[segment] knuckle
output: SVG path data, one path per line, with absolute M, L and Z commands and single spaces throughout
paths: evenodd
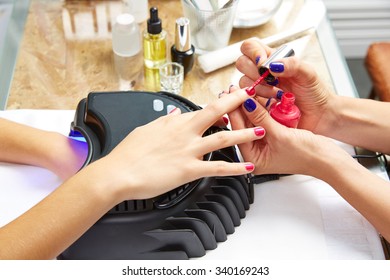
M 258 125 L 264 122 L 269 116 L 268 112 L 265 110 L 260 110 L 260 111 L 253 113 L 248 116 L 252 124 Z
M 215 102 L 211 103 L 204 108 L 204 110 L 208 112 L 213 115 L 219 115 L 221 110 L 220 106 Z
M 222 161 L 219 161 L 215 162 L 215 170 L 216 174 L 221 174 L 221 175 L 226 173 L 227 169 L 227 163 Z
M 216 136 L 218 143 L 222 146 L 227 146 L 230 142 L 230 138 L 227 134 L 226 132 L 219 132 L 214 135 Z

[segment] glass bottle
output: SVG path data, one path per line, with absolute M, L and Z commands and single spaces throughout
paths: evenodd
M 131 14 L 125 13 L 117 16 L 116 21 L 113 27 L 112 34 L 112 45 L 114 53 L 118 55 L 118 56 L 127 57 L 133 56 L 140 52 L 141 48 L 141 38 L 139 29 L 138 25 L 135 21 L 134 17 Z
M 150 9 L 150 17 L 147 21 L 147 28 L 143 34 L 143 41 L 144 61 L 145 67 L 149 68 L 156 69 L 166 62 L 166 53 L 167 45 L 166 38 L 167 34 L 165 30 L 162 29 L 162 25 L 161 21 L 158 17 L 158 10 L 155 6 Z

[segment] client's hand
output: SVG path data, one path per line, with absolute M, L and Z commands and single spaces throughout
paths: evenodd
M 262 128 L 254 128 L 232 131 L 224 131 L 203 137 L 206 130 L 220 119 L 225 114 L 239 107 L 248 97 L 247 93 L 243 90 L 239 90 L 234 94 L 218 100 L 199 111 L 180 114 L 180 110 L 176 109 L 168 115 L 160 118 L 144 126 L 137 128 L 131 133 L 108 155 L 96 163 L 104 166 L 105 178 L 112 180 L 112 186 L 118 186 L 121 190 L 121 199 L 141 199 L 153 197 L 168 191 L 185 183 L 202 177 L 213 176 L 239 175 L 248 173 L 253 171 L 254 167 L 253 163 L 230 163 L 222 161 L 203 161 L 203 156 L 212 151 L 237 144 L 249 142 L 262 138 L 265 132 Z

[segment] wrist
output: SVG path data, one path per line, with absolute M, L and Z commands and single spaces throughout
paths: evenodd
M 328 94 L 327 99 L 321 110 L 320 117 L 317 127 L 312 131 L 316 134 L 322 135 L 328 137 L 333 138 L 335 131 L 339 129 L 336 127 L 340 126 L 340 111 L 342 107 L 342 99 L 338 96 L 334 94 Z
M 88 147 L 87 143 L 74 140 L 63 135 L 59 133 L 52 132 L 50 138 L 51 139 L 50 143 L 51 147 L 48 148 L 49 152 L 46 159 L 46 168 L 50 170 L 56 174 L 64 180 L 70 177 L 79 171 L 84 163 L 87 156 L 88 151 Z
M 110 196 L 112 198 L 115 205 L 125 200 L 143 199 L 144 198 L 142 193 L 145 191 L 144 183 L 137 182 L 136 176 L 137 172 L 130 170 L 131 166 L 126 172 L 122 172 L 122 167 L 116 163 L 116 160 L 107 155 L 84 168 L 81 170 L 87 169 L 93 183 L 98 183 L 96 188 L 100 189 L 100 192 Z
M 328 183 L 332 185 L 332 180 L 340 176 L 340 172 L 342 174 L 347 166 L 353 166 L 357 164 L 356 160 L 347 152 L 336 144 L 333 140 L 325 138 L 324 141 L 319 141 L 320 144 L 317 150 L 311 155 L 312 159 L 308 168 L 308 175 L 315 177 Z
M 116 167 L 108 166 L 104 163 L 104 157 L 88 165 L 82 169 L 75 175 L 71 179 L 75 177 L 81 179 L 81 184 L 85 186 L 90 188 L 89 191 L 102 203 L 107 205 L 108 210 L 117 204 L 125 200 L 123 184 L 120 183 L 120 180 L 111 170 Z

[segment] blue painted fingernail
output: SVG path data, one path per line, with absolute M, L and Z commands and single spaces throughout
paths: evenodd
M 270 70 L 273 72 L 280 73 L 284 71 L 284 64 L 280 62 L 271 62 L 269 66 Z
M 268 107 L 269 106 L 272 99 L 273 98 L 269 98 L 266 103 L 266 107 Z
M 256 108 L 256 104 L 253 99 L 247 99 L 244 103 L 244 105 L 245 109 L 249 112 L 253 112 Z
M 256 66 L 258 64 L 261 58 L 260 56 L 257 56 L 255 60 Z
M 278 90 L 276 96 L 277 99 L 281 99 L 284 93 L 282 90 Z
M 275 80 L 271 82 L 268 82 L 266 83 L 272 86 L 275 86 L 279 84 L 279 80 L 277 79 L 275 79 Z

